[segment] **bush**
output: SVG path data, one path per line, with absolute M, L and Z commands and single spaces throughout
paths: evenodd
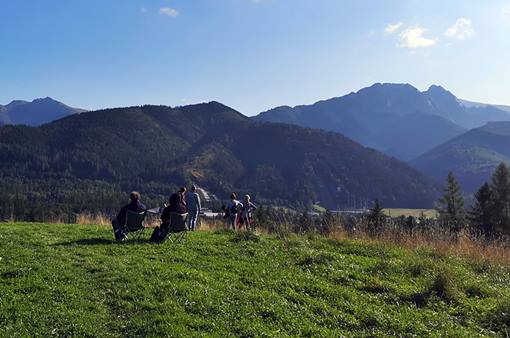
M 486 323 L 488 327 L 496 332 L 500 333 L 504 336 L 508 336 L 510 329 L 510 303 L 506 302 L 501 302 L 487 317 Z
M 443 268 L 437 273 L 431 286 L 429 291 L 434 293 L 440 298 L 447 302 L 454 302 L 458 300 L 459 296 L 459 292 L 453 275 L 449 269 Z

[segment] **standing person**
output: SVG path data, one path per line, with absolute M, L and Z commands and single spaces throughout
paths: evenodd
M 186 195 L 186 201 L 188 212 L 188 229 L 191 231 L 195 231 L 197 228 L 197 224 L 199 216 L 201 209 L 201 204 L 200 197 L 196 190 L 196 186 L 192 185 L 190 191 Z
M 246 230 L 252 230 L 253 216 L 252 212 L 258 208 L 251 202 L 251 199 L 250 195 L 245 195 L 243 203 L 243 207 L 241 209 L 241 218 L 246 228 Z
M 112 226 L 114 231 L 115 239 L 120 242 L 126 238 L 126 234 L 124 228 L 126 221 L 126 216 L 128 211 L 132 211 L 138 213 L 145 212 L 147 207 L 140 202 L 141 196 L 138 192 L 134 191 L 130 193 L 129 199 L 129 203 L 123 207 L 121 209 L 119 213 L 116 218 L 112 220 Z
M 235 192 L 231 192 L 230 199 L 227 203 L 226 208 L 226 214 L 228 214 L 228 220 L 229 224 L 234 231 L 240 220 L 239 216 L 241 211 L 241 208 L 243 208 L 243 204 L 239 201 L 237 200 L 237 196 Z

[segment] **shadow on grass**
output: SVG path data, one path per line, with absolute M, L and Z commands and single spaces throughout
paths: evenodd
M 102 238 L 86 238 L 84 239 L 79 239 L 79 240 L 56 243 L 55 242 L 54 246 L 65 246 L 80 245 L 84 246 L 93 245 L 118 245 L 139 244 L 146 244 L 150 242 L 148 240 L 140 239 L 127 240 L 122 242 L 119 242 L 114 240 Z

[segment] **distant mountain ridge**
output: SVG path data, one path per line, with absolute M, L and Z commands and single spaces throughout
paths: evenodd
M 339 132 L 366 146 L 372 147 L 403 160 L 410 160 L 471 128 L 480 126 L 490 121 L 510 120 L 510 114 L 493 106 L 475 107 L 466 107 L 450 92 L 439 86 L 432 86 L 426 91 L 422 92 L 408 84 L 383 84 L 378 83 L 354 93 L 318 102 L 311 105 L 302 105 L 294 107 L 282 106 L 261 113 L 253 118 L 260 121 L 289 123 Z
M 66 196 L 66 200 L 79 200 L 76 194 L 88 196 L 88 182 L 104 182 L 111 185 L 110 191 L 129 191 L 137 188 L 146 196 L 165 198 L 182 184 L 194 182 L 221 198 L 226 198 L 231 191 L 252 194 L 256 201 L 276 205 L 305 206 L 317 202 L 330 209 L 348 206 L 354 201 L 368 203 L 378 197 L 385 206 L 412 207 L 430 207 L 439 191 L 433 182 L 406 164 L 374 150 L 366 148 L 340 134 L 285 124 L 257 123 L 234 110 L 217 102 L 180 107 L 150 106 L 121 108 L 90 112 L 70 116 L 37 128 L 22 126 L 0 126 L 0 176 L 11 179 L 14 183 L 1 188 L 10 191 L 12 185 L 25 189 L 38 186 L 38 190 L 23 195 L 37 194 L 37 200 L 41 200 L 41 195 L 53 193 Z M 54 179 L 68 183 L 64 186 L 55 185 Z M 106 196 L 102 189 L 98 196 Z
M 510 106 L 504 105 L 495 104 L 491 104 L 476 102 L 467 100 L 459 99 L 459 103 L 467 107 L 491 107 L 489 106 L 495 107 L 499 109 L 508 113 L 510 113 Z
M 439 180 L 444 180 L 448 172 L 451 171 L 455 173 L 464 189 L 468 192 L 472 192 L 479 188 L 486 180 L 487 182 L 496 166 L 502 162 L 510 164 L 510 122 L 490 122 L 479 128 L 473 129 L 433 149 L 411 162 L 414 167 L 426 174 Z
M 21 100 L 15 100 L 4 106 L 0 105 L 0 124 L 16 124 L 34 126 L 45 124 L 69 115 L 85 112 L 87 110 L 70 107 L 49 97 L 36 99 L 30 102 Z

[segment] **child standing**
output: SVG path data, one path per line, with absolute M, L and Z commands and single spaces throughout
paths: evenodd
M 251 198 L 250 195 L 245 195 L 241 210 L 241 218 L 247 230 L 251 231 L 255 230 L 253 226 L 253 211 L 257 209 L 257 207 L 251 202 Z

